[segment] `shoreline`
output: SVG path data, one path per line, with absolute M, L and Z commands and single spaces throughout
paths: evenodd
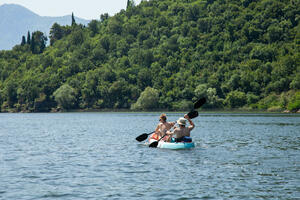
M 3 113 L 187 113 L 191 110 L 187 111 L 173 111 L 160 109 L 158 110 L 132 111 L 134 110 L 126 109 L 72 109 L 68 110 L 52 110 L 48 112 L 42 112 L 22 111 L 17 111 L 11 110 L 3 112 L 0 112 L 0 114 Z M 258 110 L 251 110 L 238 108 L 236 109 L 200 109 L 198 110 L 199 114 L 212 114 L 216 113 L 216 114 L 220 113 L 229 114 L 300 114 L 300 109 L 296 111 L 290 111 L 286 110 L 278 111 Z

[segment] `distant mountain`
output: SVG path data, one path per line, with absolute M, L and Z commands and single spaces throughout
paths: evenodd
M 38 30 L 44 33 L 48 36 L 50 29 L 55 22 L 61 25 L 71 25 L 71 15 L 64 16 L 60 17 L 43 17 L 38 15 L 34 13 L 28 9 L 22 6 L 14 4 L 4 4 L 0 6 L 0 50 L 6 50 L 10 49 L 17 44 L 21 44 L 22 35 L 27 36 L 27 32 L 30 31 L 31 33 Z M 89 20 L 85 20 L 80 18 L 75 17 L 76 22 L 80 23 L 85 25 L 89 23 Z

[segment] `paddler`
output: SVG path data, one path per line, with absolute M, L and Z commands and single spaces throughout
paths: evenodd
M 159 119 L 159 123 L 156 128 L 155 132 L 152 136 L 152 138 L 157 140 L 159 139 L 167 133 L 167 131 L 169 131 L 175 124 L 175 122 L 167 122 L 167 117 L 165 113 L 164 113 L 160 115 Z M 166 140 L 165 141 L 169 140 L 170 135 L 166 135 L 162 140 Z
M 176 127 L 172 132 L 168 131 L 167 132 L 168 135 L 171 135 L 175 137 L 169 137 L 167 141 L 170 142 L 191 142 L 192 140 L 190 137 L 190 132 L 194 129 L 195 125 L 194 124 L 187 114 L 186 114 L 183 119 L 182 117 L 177 120 L 177 125 L 178 123 L 179 127 Z M 189 121 L 190 125 L 191 126 L 186 127 L 186 121 Z

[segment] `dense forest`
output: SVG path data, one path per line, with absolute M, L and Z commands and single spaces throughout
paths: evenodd
M 93 20 L 86 26 L 76 23 L 73 15 L 69 26 L 62 26 L 56 23 L 52 27 L 48 38 L 40 31 L 32 32 L 20 39 L 20 44 L 8 51 L 0 51 L 0 98 L 1 112 L 42 112 L 75 109 L 111 109 L 154 110 L 158 109 L 179 111 L 189 109 L 194 101 L 201 97 L 207 97 L 206 109 L 234 109 L 278 111 L 287 109 L 293 111 L 300 109 L 300 0 L 155 0 L 143 1 L 137 6 L 133 0 L 128 0 L 126 9 L 113 16 L 102 14 L 98 20 Z M 51 45 L 46 46 L 48 39 Z

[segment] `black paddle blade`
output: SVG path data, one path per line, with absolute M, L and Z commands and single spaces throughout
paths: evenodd
M 190 112 L 186 115 L 188 115 L 190 119 L 192 119 L 198 116 L 198 111 L 194 111 L 196 110 Z
M 145 133 L 141 135 L 137 137 L 136 136 L 136 140 L 140 142 L 146 140 L 148 136 L 148 135 L 149 134 Z
M 206 103 L 206 98 L 202 98 L 198 100 L 194 105 L 194 109 L 198 109 L 199 108 L 204 104 Z
M 158 144 L 158 141 L 154 141 L 156 142 L 152 142 L 149 146 L 151 148 L 157 148 Z

